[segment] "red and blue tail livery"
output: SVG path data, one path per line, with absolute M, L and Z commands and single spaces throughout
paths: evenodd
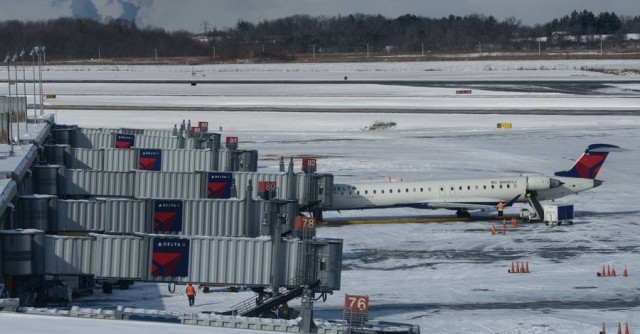
M 595 179 L 598 173 L 609 153 L 620 151 L 624 150 L 617 146 L 608 144 L 590 144 L 582 155 L 576 162 L 570 170 L 566 171 L 560 171 L 553 174 L 556 176 Z
M 507 175 L 473 179 L 458 179 L 400 182 L 368 182 L 344 184 L 334 184 L 332 203 L 329 210 L 354 210 L 374 208 L 403 207 L 456 210 L 457 218 L 469 217 L 468 210 L 495 210 L 497 203 L 502 202 L 506 206 L 510 206 L 516 202 L 527 203 L 533 198 L 538 201 L 549 201 L 580 193 L 602 185 L 603 181 L 595 179 L 609 152 L 628 151 L 617 146 L 608 144 L 591 144 L 583 153 L 570 170 L 557 172 L 552 176 L 531 173 L 514 176 Z

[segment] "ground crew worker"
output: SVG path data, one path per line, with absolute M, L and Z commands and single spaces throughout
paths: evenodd
M 504 205 L 502 201 L 500 201 L 497 205 L 498 216 L 501 217 L 503 216 Z
M 192 285 L 190 282 L 186 288 L 186 293 L 188 298 L 189 306 L 194 306 L 195 300 L 195 296 L 196 294 L 195 289 Z

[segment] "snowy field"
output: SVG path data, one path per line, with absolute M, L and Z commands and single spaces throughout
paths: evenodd
M 623 82 L 640 79 L 637 75 L 616 76 L 580 70 L 580 65 L 602 68 L 638 68 L 638 61 L 574 61 L 570 62 L 490 62 L 497 70 L 486 70 L 486 62 L 377 64 L 283 65 L 237 65 L 194 67 L 196 73 L 259 79 L 318 75 L 337 74 L 342 66 L 372 78 L 393 80 L 410 77 L 415 80 L 432 75 L 469 80 L 484 80 L 500 71 L 502 78 L 536 79 L 542 72 L 546 78 L 569 79 L 581 78 L 617 81 L 606 92 L 596 91 L 584 96 L 560 93 L 536 93 L 490 90 L 478 92 L 486 101 L 508 99 L 512 113 L 502 114 L 449 113 L 345 112 L 355 105 L 372 107 L 386 102 L 391 108 L 419 95 L 419 104 L 451 93 L 451 89 L 386 85 L 322 86 L 312 94 L 314 86 L 287 87 L 286 99 L 298 99 L 310 105 L 326 103 L 329 112 L 277 112 L 283 106 L 271 84 L 223 87 L 224 93 L 203 90 L 193 95 L 186 84 L 168 91 L 158 86 L 107 84 L 98 87 L 55 83 L 58 96 L 48 104 L 88 106 L 87 110 L 55 110 L 57 123 L 94 127 L 170 128 L 186 119 L 209 122 L 209 127 L 240 138 L 240 148 L 259 150 L 261 171 L 276 171 L 279 157 L 317 156 L 319 172 L 335 174 L 335 183 L 361 181 L 446 179 L 538 172 L 549 175 L 569 168 L 589 143 L 609 143 L 632 151 L 610 154 L 598 176 L 604 185 L 562 201 L 575 204 L 575 225 L 550 227 L 542 224 L 523 224 L 504 235 L 490 236 L 491 221 L 414 224 L 319 227 L 318 236 L 344 239 L 342 289 L 316 305 L 316 318 L 333 319 L 341 317 L 344 294 L 365 294 L 370 296 L 370 318 L 419 324 L 423 333 L 597 333 L 605 322 L 610 333 L 619 322 L 629 322 L 632 334 L 640 331 L 640 260 L 639 162 L 640 126 L 638 84 Z M 182 288 L 171 295 L 164 284 L 136 283 L 129 291 L 116 290 L 109 297 L 96 290 L 95 295 L 78 299 L 74 305 L 98 307 L 126 306 L 176 311 L 223 311 L 254 294 L 247 291 L 232 293 L 220 289 L 198 295 L 195 308 L 189 308 Z M 52 68 L 44 74 L 78 80 L 91 76 L 163 79 L 178 77 L 179 67 L 121 67 L 111 72 L 108 66 Z M 112 324 L 54 320 L 0 314 L 0 322 L 12 333 L 33 332 L 36 325 L 52 328 L 52 333 L 81 333 L 73 329 L 92 326 L 95 333 L 111 332 Z M 271 112 L 154 110 L 153 105 L 205 105 L 209 103 L 242 107 L 233 95 L 252 96 L 253 101 L 264 99 Z M 521 115 L 517 110 L 533 106 L 548 111 L 576 109 L 597 104 L 627 110 L 628 115 Z M 373 216 L 413 217 L 454 212 L 403 209 L 326 213 L 327 220 Z M 169 325 L 117 323 L 124 331 L 159 334 L 178 331 Z M 126 106 L 148 105 L 146 110 L 89 110 L 93 106 L 108 103 L 112 97 Z M 595 275 L 605 265 L 615 266 L 619 274 L 627 264 L 630 277 L 602 278 Z M 469 111 L 476 107 L 476 99 L 458 99 L 448 107 Z M 512 262 L 528 262 L 531 274 L 507 274 Z M 376 121 L 396 121 L 396 128 L 378 131 L 365 131 Z M 186 333 L 225 332 L 214 328 L 188 329 Z M 511 122 L 514 129 L 496 129 L 497 122 Z M 416 72 L 416 67 L 439 69 Z M 542 67 L 554 70 L 520 70 Z M 290 305 L 297 309 L 299 300 Z

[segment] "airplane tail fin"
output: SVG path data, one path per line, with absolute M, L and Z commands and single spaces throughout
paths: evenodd
M 556 176 L 583 178 L 595 179 L 606 158 L 610 152 L 614 152 L 625 151 L 616 145 L 602 144 L 591 144 L 586 149 L 580 158 L 576 162 L 570 170 L 566 171 L 560 171 L 555 173 Z

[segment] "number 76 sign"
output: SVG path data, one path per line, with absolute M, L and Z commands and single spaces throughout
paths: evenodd
M 349 295 L 345 295 L 345 300 L 344 309 L 351 312 L 356 313 L 368 313 L 369 301 L 369 296 Z

